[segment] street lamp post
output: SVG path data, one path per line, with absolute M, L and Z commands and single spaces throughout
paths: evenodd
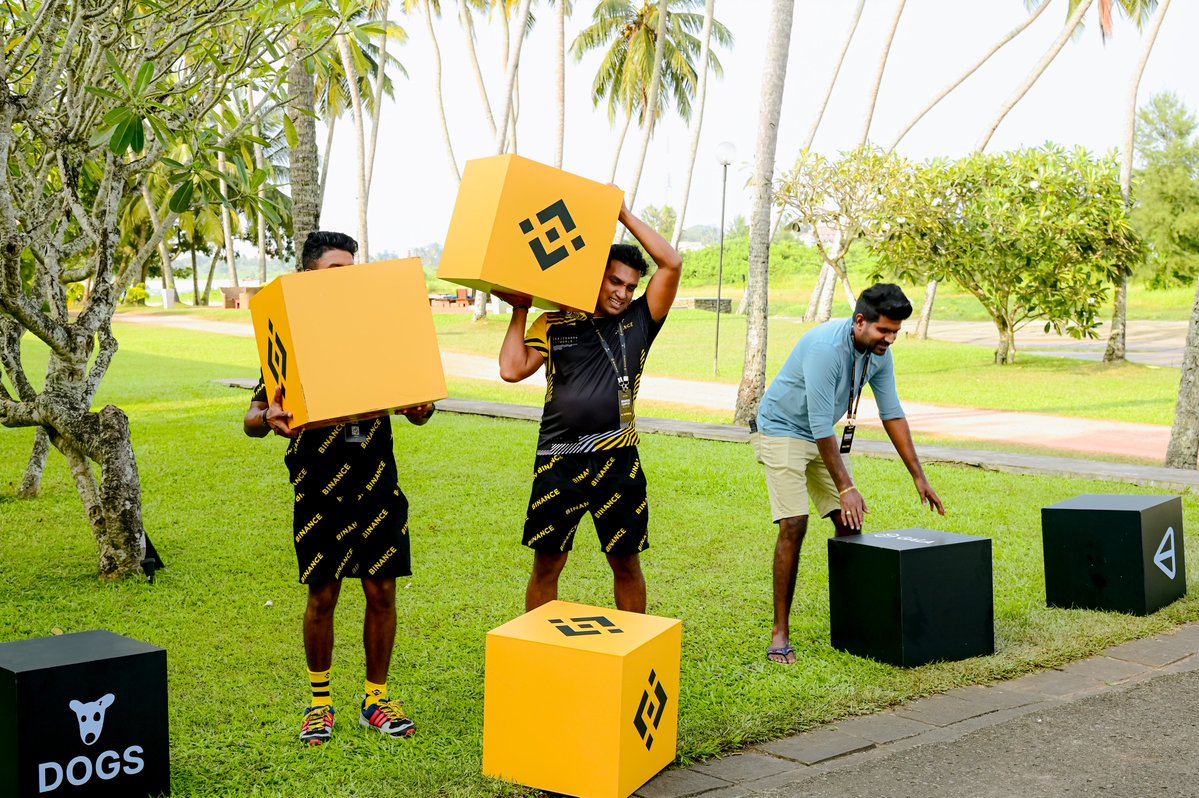
M 720 221 L 720 236 L 718 270 L 718 289 L 716 309 L 716 323 L 714 365 L 714 375 L 718 375 L 720 319 L 722 300 L 722 283 L 725 225 L 725 202 L 727 183 L 727 172 L 728 166 L 735 157 L 735 146 L 730 142 L 725 141 L 718 145 L 716 152 L 717 159 L 722 167 L 722 191 Z

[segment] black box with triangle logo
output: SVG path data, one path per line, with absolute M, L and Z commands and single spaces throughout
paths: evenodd
M 170 794 L 166 650 L 104 630 L 93 631 L 0 643 L 0 750 L 0 796 L 19 798 L 38 796 L 137 798 Z
M 1050 607 L 1097 609 L 1141 615 L 1150 614 L 1186 594 L 1182 501 L 1178 496 L 1084 494 L 1042 509 L 1042 521 L 1046 598 Z

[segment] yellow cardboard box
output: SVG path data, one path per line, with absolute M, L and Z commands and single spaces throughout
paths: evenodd
M 442 399 L 448 395 L 420 258 L 410 258 L 281 275 L 252 297 L 250 306 L 268 397 L 273 396 L 277 384 L 284 387 L 283 407 L 293 414 L 291 427 L 302 429 L 380 416 L 398 409 Z
M 676 758 L 682 623 L 676 620 L 554 600 L 491 631 L 486 636 L 483 773 L 488 775 L 548 791 L 589 798 L 626 798 Z
M 532 295 L 536 306 L 593 312 L 622 204 L 621 190 L 515 155 L 504 155 L 468 161 L 464 171 L 437 277 L 479 290 L 505 289 Z

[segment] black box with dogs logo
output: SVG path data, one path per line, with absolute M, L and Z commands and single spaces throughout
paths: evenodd
M 166 650 L 103 629 L 0 644 L 0 750 L 0 795 L 20 798 L 50 796 L 120 796 L 124 798 L 170 795 Z

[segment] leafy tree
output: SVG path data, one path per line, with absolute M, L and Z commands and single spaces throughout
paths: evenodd
M 1077 337 L 1096 337 L 1097 313 L 1124 264 L 1135 263 L 1143 254 L 1143 246 L 1130 223 L 1120 189 L 1117 164 L 1113 156 L 1094 160 L 1082 147 L 1069 151 L 1052 144 L 994 155 L 975 153 L 954 163 L 934 162 L 915 168 L 912 190 L 892 193 L 880 213 L 882 234 L 875 244 L 882 268 L 905 280 L 951 279 L 977 298 L 995 322 L 1000 338 L 994 361 L 1003 365 L 1015 362 L 1015 331 L 1033 320 L 1043 321 L 1046 328 Z
M 640 215 L 643 220 L 669 241 L 672 236 L 677 220 L 677 212 L 672 206 L 665 204 L 660 207 L 648 206 L 643 208 Z
M 126 413 L 113 404 L 94 411 L 91 403 L 118 347 L 111 325 L 113 312 L 180 213 L 198 203 L 220 201 L 222 186 L 233 182 L 231 192 L 256 194 L 266 175 L 257 170 L 231 177 L 180 153 L 223 152 L 262 115 L 279 106 L 282 77 L 278 60 L 290 23 L 286 4 L 241 0 L 201 0 L 163 5 L 112 0 L 46 0 L 38 4 L 0 0 L 0 165 L 0 362 L 8 385 L 0 385 L 0 426 L 41 428 L 45 438 L 66 456 L 98 545 L 100 575 L 111 578 L 138 571 L 146 550 L 138 472 Z M 131 254 L 120 249 L 122 209 L 145 198 L 143 191 L 157 170 L 165 169 L 171 188 L 150 236 Z M 43 388 L 37 390 L 23 366 L 20 339 L 28 331 L 51 350 Z M 229 95 L 259 86 L 259 105 L 241 120 L 219 110 Z M 93 288 L 76 315 L 67 315 L 67 285 L 90 278 Z
M 1154 95 L 1138 114 L 1141 122 L 1137 132 L 1137 147 L 1143 166 L 1137 171 L 1136 190 L 1137 202 L 1132 211 L 1133 224 L 1149 245 L 1148 267 L 1145 276 L 1153 288 L 1187 283 L 1199 275 L 1199 138 L 1196 134 L 1199 124 L 1172 92 Z

